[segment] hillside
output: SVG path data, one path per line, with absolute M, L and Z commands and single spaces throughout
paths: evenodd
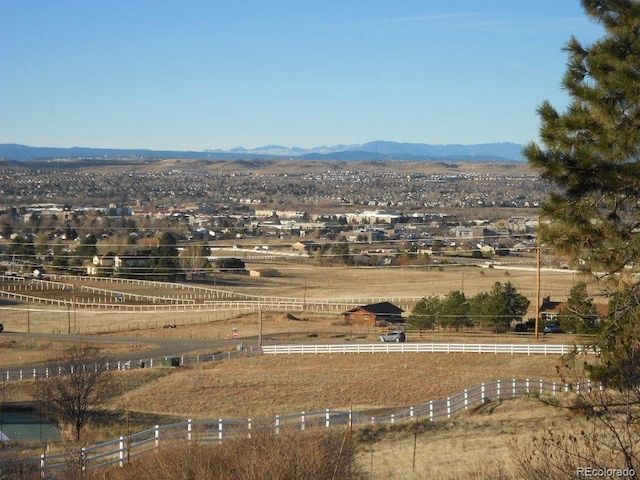
M 284 159 L 359 161 L 367 160 L 382 161 L 387 160 L 465 162 L 520 162 L 524 160 L 522 156 L 522 145 L 507 142 L 470 145 L 434 145 L 418 143 L 403 143 L 383 141 L 378 141 L 355 145 L 341 145 L 333 147 L 318 147 L 307 149 L 295 147 L 269 146 L 251 149 L 237 148 L 229 150 L 177 151 L 142 149 L 119 149 L 80 147 L 63 148 L 59 147 L 34 147 L 17 144 L 0 144 L 0 159 L 15 161 L 28 161 L 58 159 L 99 159 L 103 161 L 115 157 L 129 157 L 137 159 L 160 159 L 169 158 L 211 160 L 235 160 L 254 159 L 267 160 Z

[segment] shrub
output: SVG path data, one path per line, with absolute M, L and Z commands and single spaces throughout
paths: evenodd
M 219 444 L 204 444 L 196 442 L 178 442 L 161 446 L 158 452 L 153 452 L 133 460 L 123 468 L 116 467 L 95 471 L 86 479 L 134 480 L 158 480 L 167 479 L 198 480 L 212 479 L 223 480 L 257 480 L 288 479 L 323 480 L 333 478 L 347 480 L 365 479 L 364 475 L 355 465 L 355 446 L 348 431 L 332 430 L 298 431 L 283 430 L 276 436 L 267 433 L 255 434 L 250 438 L 230 438 Z

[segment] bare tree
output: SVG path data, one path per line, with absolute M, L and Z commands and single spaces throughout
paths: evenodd
M 202 243 L 187 246 L 181 254 L 179 260 L 180 265 L 187 275 L 192 279 L 198 278 L 201 275 L 211 266 L 207 257 L 209 252 L 206 244 Z
M 84 427 L 95 412 L 93 408 L 110 389 L 110 377 L 106 375 L 109 359 L 97 348 L 87 345 L 77 345 L 72 346 L 65 350 L 61 360 L 47 362 L 49 377 L 38 380 L 37 385 L 38 400 L 47 406 L 48 410 L 60 416 L 61 420 L 73 427 L 75 440 L 79 441 Z

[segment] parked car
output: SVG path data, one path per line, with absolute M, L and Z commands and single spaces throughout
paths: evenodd
M 401 331 L 392 331 L 394 332 L 389 332 L 380 336 L 380 341 L 383 342 L 405 342 L 406 340 L 406 336 L 405 332 Z
M 543 333 L 563 333 L 563 331 L 558 323 L 551 323 L 546 325 L 545 325 L 543 329 Z
M 3 329 L 3 324 L 0 324 L 0 333 L 3 332 L 4 328 Z

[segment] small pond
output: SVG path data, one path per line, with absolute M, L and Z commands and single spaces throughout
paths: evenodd
M 14 442 L 27 442 L 56 440 L 60 440 L 60 432 L 57 426 L 47 421 L 36 413 L 28 412 L 18 412 L 4 411 L 0 413 L 0 440 Z

